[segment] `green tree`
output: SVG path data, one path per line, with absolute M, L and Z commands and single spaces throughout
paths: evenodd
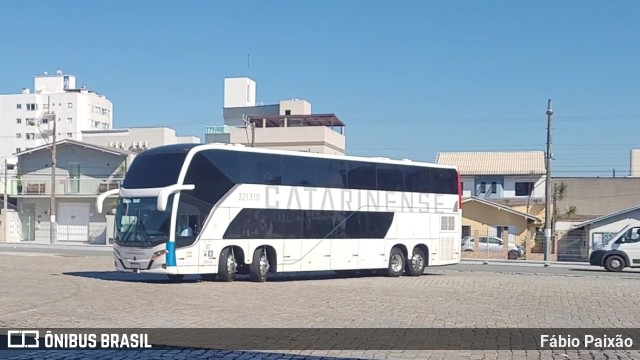
M 565 218 L 575 218 L 577 215 L 577 206 L 571 205 L 560 213 L 558 205 L 559 202 L 565 200 L 567 193 L 568 186 L 565 182 L 561 182 L 557 184 L 554 184 L 552 204 L 553 204 L 552 218 L 551 221 L 552 234 L 555 234 L 556 223 L 558 219 Z

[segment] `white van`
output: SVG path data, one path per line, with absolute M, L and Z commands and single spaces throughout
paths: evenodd
M 620 271 L 626 267 L 633 268 L 640 267 L 640 223 L 637 222 L 626 226 L 602 247 L 593 251 L 590 255 L 590 264 L 596 266 L 603 266 L 607 271 L 616 272 Z

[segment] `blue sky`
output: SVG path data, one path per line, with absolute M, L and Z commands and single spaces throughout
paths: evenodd
M 289 97 L 309 100 L 315 113 L 334 113 L 346 123 L 347 153 L 434 161 L 437 151 L 545 150 L 547 98 L 554 100 L 552 173 L 556 176 L 611 176 L 614 168 L 618 177 L 628 174 L 630 148 L 640 147 L 640 76 L 639 67 L 640 3 L 636 1 L 399 1 L 100 1 L 69 1 L 4 2 L 0 20 L 0 93 L 15 93 L 24 87 L 32 87 L 33 74 L 59 69 L 77 76 L 78 83 L 104 94 L 114 102 L 114 127 L 163 125 L 175 128 L 182 135 L 204 136 L 204 126 L 222 124 L 223 78 L 248 75 L 257 81 L 258 101 L 272 104 Z

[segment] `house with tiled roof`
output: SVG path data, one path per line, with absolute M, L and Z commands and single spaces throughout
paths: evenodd
M 436 160 L 437 164 L 455 165 L 459 170 L 463 184 L 463 197 L 477 197 L 488 200 L 525 200 L 537 202 L 544 201 L 545 188 L 545 162 L 544 151 L 512 151 L 510 152 L 447 152 L 439 153 Z M 518 203 L 518 201 L 511 201 L 511 203 Z
M 504 234 L 508 234 L 509 241 L 523 245 L 526 238 L 532 239 L 544 226 L 545 198 L 545 156 L 543 151 L 509 151 L 507 152 L 442 152 L 437 155 L 436 163 L 456 166 L 460 172 L 463 192 L 463 236 L 495 236 L 504 238 Z
M 56 165 L 55 182 L 51 182 L 52 170 L 52 156 L 49 143 L 14 154 L 18 160 L 18 176 L 10 181 L 10 193 L 17 201 L 17 212 L 14 217 L 15 226 L 14 233 L 5 237 L 14 241 L 31 241 L 37 243 L 47 243 L 51 241 L 50 223 L 51 196 L 53 191 L 55 196 L 56 222 L 54 242 L 69 244 L 107 244 L 107 215 L 96 213 L 93 209 L 97 196 L 109 190 L 120 187 L 127 167 L 136 154 L 129 150 L 97 145 L 70 139 L 63 139 L 56 142 Z M 109 207 L 115 207 L 115 199 L 108 199 Z

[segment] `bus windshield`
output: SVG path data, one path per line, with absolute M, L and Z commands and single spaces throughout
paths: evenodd
M 130 189 L 153 188 L 158 188 L 176 184 L 181 170 L 184 164 L 187 152 L 159 152 L 160 150 L 153 151 L 153 149 L 137 155 L 127 172 L 123 184 L 123 188 Z
M 162 212 L 157 210 L 157 197 L 133 198 L 120 198 L 118 202 L 115 221 L 115 242 L 120 245 L 141 247 L 144 246 L 155 246 L 157 245 L 169 241 L 171 214 L 170 210 L 173 196 L 171 196 L 168 203 L 167 211 Z

